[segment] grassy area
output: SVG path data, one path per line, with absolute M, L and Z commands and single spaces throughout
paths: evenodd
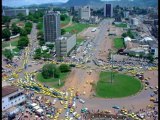
M 84 38 L 80 37 L 78 37 L 76 41 L 76 44 L 79 45 L 84 41 Z
M 8 41 L 3 41 L 2 44 L 2 48 L 4 48 L 10 46 L 10 44 L 13 46 L 17 46 L 18 44 L 19 37 L 14 40 Z
M 117 49 L 124 48 L 124 42 L 123 38 L 115 38 L 114 41 L 114 47 Z
M 74 33 L 78 33 L 82 31 L 86 28 L 91 27 L 96 25 L 83 24 L 81 23 L 73 23 L 73 25 L 69 27 L 65 28 L 66 33 L 67 32 Z
M 126 28 L 127 26 L 127 24 L 125 23 L 120 23 L 122 24 L 117 24 L 114 26 L 119 27 Z
M 38 80 L 43 83 L 45 83 L 53 87 L 58 88 L 62 87 L 64 85 L 65 81 L 65 79 L 66 79 L 68 74 L 70 73 L 68 72 L 66 73 L 62 73 L 60 74 L 60 78 L 55 78 L 45 79 L 43 77 L 41 73 L 38 73 L 37 76 L 37 80 Z M 59 79 L 61 80 L 61 85 L 60 86 L 58 85 L 59 81 Z
M 113 74 L 114 78 L 113 76 L 113 81 L 111 84 L 111 78 L 110 80 L 111 74 L 111 72 L 102 72 L 101 71 L 99 80 L 96 86 L 96 94 L 98 97 L 111 98 L 118 98 L 123 97 L 130 96 L 135 94 L 143 88 L 142 84 L 141 84 L 140 80 L 139 80 L 135 78 L 130 76 L 117 73 L 114 72 Z
M 67 17 L 64 21 L 60 21 L 61 25 L 61 27 L 65 26 L 66 25 L 70 22 L 70 17 L 68 15 Z

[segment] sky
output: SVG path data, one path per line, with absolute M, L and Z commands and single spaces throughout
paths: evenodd
M 7 6 L 13 7 L 17 7 L 25 5 L 38 4 L 48 3 L 61 2 L 66 2 L 69 0 L 2 0 L 2 5 Z M 114 1 L 112 0 L 100 0 L 103 1 Z
M 13 7 L 17 7 L 25 5 L 36 4 L 50 3 L 59 2 L 66 2 L 69 0 L 2 0 L 2 5 L 7 6 Z

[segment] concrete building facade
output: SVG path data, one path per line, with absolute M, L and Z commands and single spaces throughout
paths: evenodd
M 129 18 L 129 11 L 125 11 L 123 12 L 124 18 Z
M 113 17 L 113 8 L 111 4 L 105 4 L 104 9 L 104 17 Z
M 49 11 L 51 12 L 47 12 L 43 17 L 43 23 L 44 29 L 43 27 L 44 33 L 44 38 L 45 42 L 55 42 L 56 39 L 61 36 L 60 21 L 60 14 L 61 13 L 57 12 Z
M 79 11 L 79 15 L 80 19 L 86 20 L 90 20 L 91 15 L 90 6 L 84 6 L 80 8 Z
M 29 15 L 29 9 L 5 9 L 7 10 L 3 10 L 3 15 L 6 16 L 12 16 L 10 17 L 16 16 L 21 13 L 22 14 L 26 16 Z
M 26 100 L 25 93 L 24 95 L 23 90 L 21 90 L 13 86 L 5 86 L 3 87 L 2 88 L 2 111 L 4 111 L 12 107 L 21 103 L 25 102 Z
M 70 34 L 67 34 L 63 35 L 64 36 L 58 38 L 56 41 L 56 56 L 59 57 L 66 57 L 67 55 L 72 49 L 76 44 L 76 35 L 74 34 L 75 35 Z

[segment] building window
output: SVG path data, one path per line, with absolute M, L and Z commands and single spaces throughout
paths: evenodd
M 14 101 L 17 102 L 17 100 Z
M 13 104 L 13 102 L 10 103 Z
M 5 109 L 5 107 L 2 108 Z
M 4 103 L 4 101 L 1 102 Z

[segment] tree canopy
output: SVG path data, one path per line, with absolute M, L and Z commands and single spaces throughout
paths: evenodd
M 23 36 L 24 37 L 21 37 L 18 41 L 18 47 L 19 49 L 23 49 L 24 47 L 28 46 L 29 42 L 29 39 L 28 38 Z
M 45 64 L 42 69 L 42 76 L 46 79 L 53 77 L 54 77 L 54 70 L 56 66 L 53 64 Z
M 16 34 L 20 33 L 21 29 L 22 28 L 18 27 L 14 22 L 11 27 L 12 33 L 14 35 L 18 35 Z
M 12 50 L 6 49 L 5 49 L 3 53 L 6 58 L 12 61 L 12 59 L 14 56 L 11 51 Z
M 60 71 L 63 72 L 69 72 L 70 71 L 70 67 L 66 64 L 61 64 L 59 67 Z
M 7 39 L 5 40 L 9 40 L 11 35 L 11 33 L 9 29 L 8 28 L 4 28 L 6 29 L 3 29 L 2 34 L 2 38 Z

